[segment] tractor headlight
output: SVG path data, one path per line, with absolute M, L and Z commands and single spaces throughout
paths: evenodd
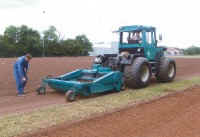
M 137 52 L 141 52 L 141 48 L 139 48 L 138 47 Z

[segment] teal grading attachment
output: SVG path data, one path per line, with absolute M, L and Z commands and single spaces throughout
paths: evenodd
M 98 64 L 94 64 L 91 69 L 81 69 L 56 77 L 47 77 L 42 80 L 42 84 L 40 88 L 37 89 L 38 94 L 45 94 L 46 92 L 46 87 L 47 85 L 51 88 L 59 92 L 64 92 L 68 101 L 73 101 L 75 100 L 77 95 L 81 95 L 88 96 L 98 93 L 109 92 L 114 90 L 118 92 L 121 90 L 123 83 L 122 73 L 119 71 L 114 71 L 111 69 L 106 67 L 102 67 L 102 66 Z

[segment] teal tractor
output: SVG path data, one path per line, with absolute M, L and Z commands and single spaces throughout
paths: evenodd
M 74 101 L 77 95 L 82 95 L 87 96 L 98 93 L 114 91 L 119 91 L 126 86 L 130 88 L 142 88 L 148 86 L 150 82 L 152 75 L 156 77 L 159 82 L 168 82 L 172 81 L 175 77 L 176 73 L 176 65 L 175 61 L 164 56 L 164 52 L 166 48 L 157 46 L 156 31 L 155 27 L 137 26 L 128 26 L 120 27 L 117 32 L 119 35 L 119 54 L 108 54 L 100 55 L 95 58 L 91 69 L 84 69 L 76 70 L 72 72 L 56 77 L 47 77 L 43 79 L 42 86 L 37 89 L 38 94 L 46 94 L 46 85 L 57 91 L 61 91 L 66 93 L 66 99 L 69 101 Z M 160 35 L 160 41 L 162 38 Z
M 152 27 L 133 25 L 135 26 L 126 26 L 120 27 L 118 31 L 116 31 L 119 35 L 119 54 L 107 54 L 97 57 L 101 59 L 96 59 L 102 66 L 111 68 L 114 70 L 118 70 L 123 73 L 123 79 L 125 85 L 131 88 L 142 88 L 148 86 L 153 74 L 159 82 L 168 82 L 172 81 L 175 77 L 176 73 L 176 64 L 174 60 L 164 56 L 165 47 L 158 47 L 158 41 L 156 38 L 156 27 Z M 162 40 L 162 36 L 160 34 L 159 39 Z

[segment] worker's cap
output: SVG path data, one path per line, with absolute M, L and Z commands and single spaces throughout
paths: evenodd
M 32 59 L 32 55 L 29 53 L 27 53 L 26 56 L 28 59 Z

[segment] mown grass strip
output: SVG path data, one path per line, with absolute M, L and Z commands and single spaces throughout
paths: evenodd
M 21 134 L 25 132 L 35 131 L 41 128 L 45 128 L 51 126 L 61 123 L 65 121 L 71 121 L 89 117 L 90 115 L 102 113 L 108 111 L 112 111 L 113 109 L 117 109 L 122 108 L 128 105 L 128 104 L 132 104 L 139 101 L 149 100 L 155 97 L 159 96 L 163 96 L 172 92 L 186 89 L 195 85 L 200 85 L 200 78 L 193 78 L 189 80 L 176 81 L 172 83 L 156 84 L 155 86 L 151 86 L 147 88 L 136 90 L 128 89 L 124 91 L 114 94 L 109 94 L 92 98 L 86 99 L 81 100 L 76 102 L 64 105 L 58 105 L 39 109 L 32 112 L 19 114 L 15 114 L 7 116 L 0 117 L 0 133 L 1 137 L 10 137 L 15 136 Z
M 200 55 L 192 55 L 194 56 L 188 55 L 184 55 L 186 56 L 167 56 L 170 58 L 178 58 L 191 59 L 200 58 Z

